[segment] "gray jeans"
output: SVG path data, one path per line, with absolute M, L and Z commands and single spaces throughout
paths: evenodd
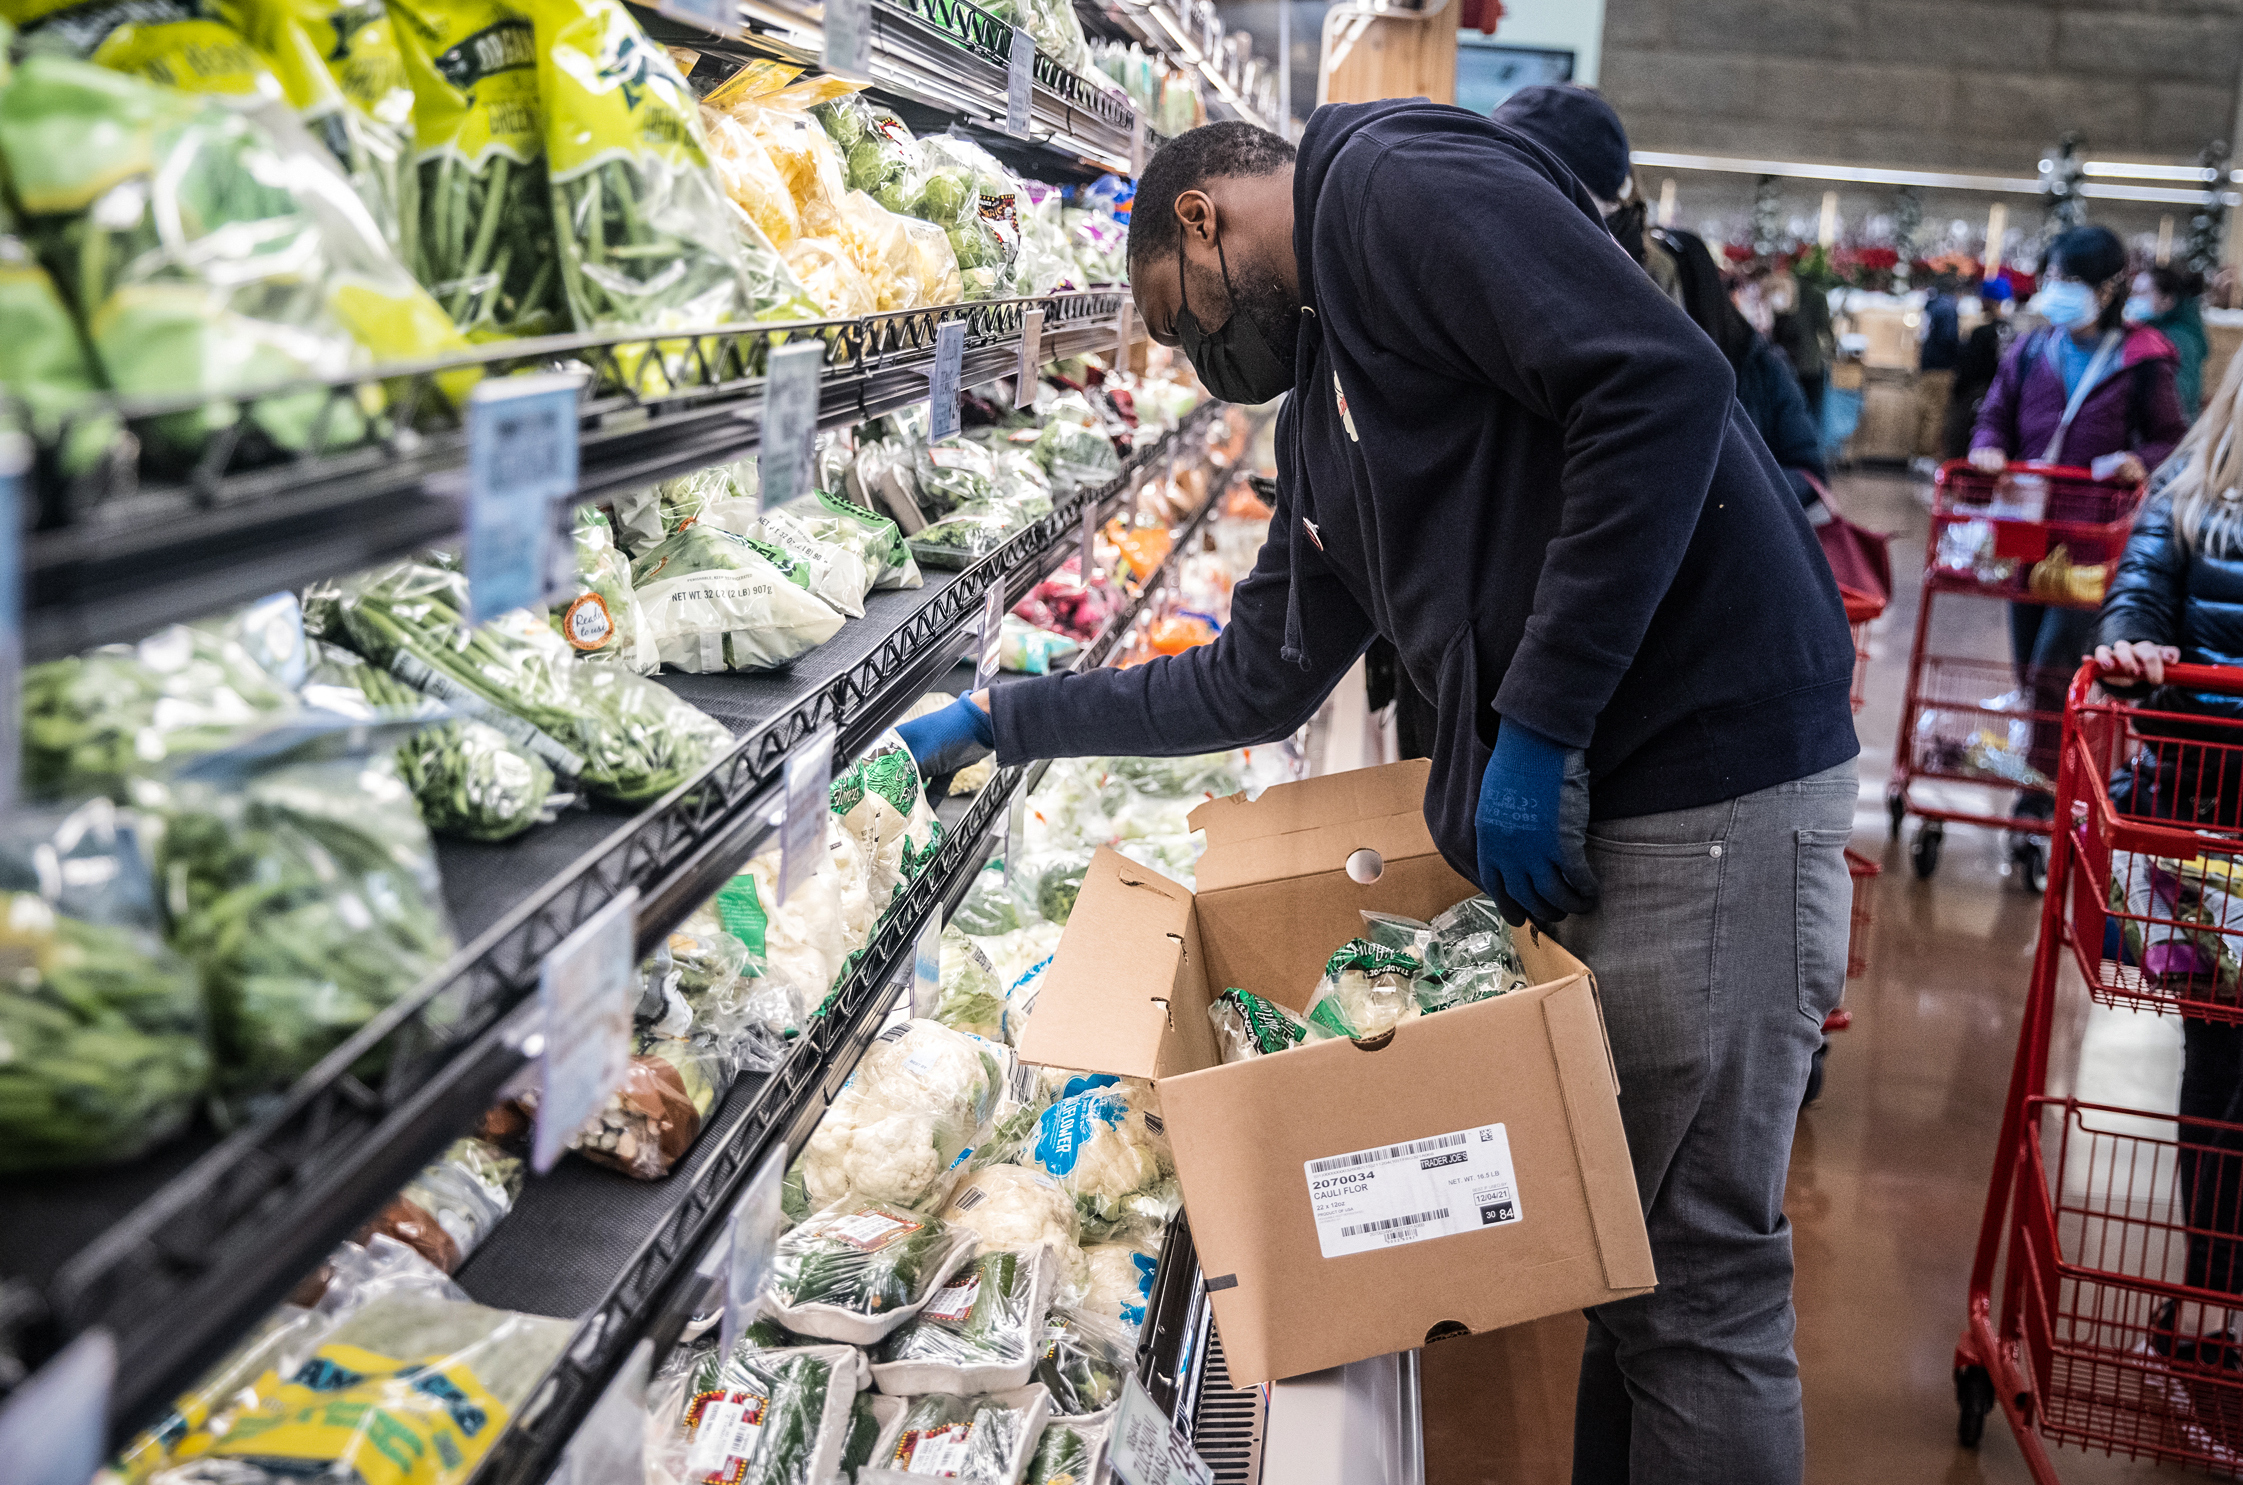
M 1587 849 L 1603 891 L 1598 912 L 1559 924 L 1557 937 L 1595 973 L 1620 1083 L 1619 1099 L 1657 1270 L 1656 1292 L 1591 1309 L 1577 1397 L 1573 1475 L 1576 1485 L 1796 1485 L 1803 1475 L 1804 1433 L 1793 1333 L 1791 1240 L 1782 1205 L 1794 1127 L 1823 1020 L 1843 993 L 1851 888 L 1843 856 L 1858 792 L 1851 764 L 1712 806 L 1592 824 Z

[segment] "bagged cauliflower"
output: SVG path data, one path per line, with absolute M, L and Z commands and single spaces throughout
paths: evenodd
M 764 1349 L 742 1336 L 727 1355 L 715 1349 L 681 1350 L 665 1368 L 649 1399 L 650 1416 L 675 1420 L 649 1450 L 650 1479 L 681 1485 L 814 1485 L 833 1478 L 846 1449 L 858 1395 L 867 1377 L 865 1357 L 849 1346 L 823 1345 L 778 1350 Z
M 890 1204 L 853 1199 L 827 1207 L 781 1235 L 774 1252 L 770 1279 L 762 1302 L 765 1315 L 781 1327 L 802 1335 L 869 1345 L 886 1337 L 910 1318 L 977 1250 L 972 1234 L 954 1231 L 932 1218 Z
M 797 1164 L 808 1203 L 823 1208 L 850 1195 L 930 1210 L 948 1193 L 952 1168 L 985 1136 L 1002 1088 L 999 1063 L 970 1038 L 932 1020 L 914 1020 L 889 1028 L 871 1046 L 813 1132 Z
M 1136 1337 L 1126 1328 L 1102 1315 L 1055 1305 L 1047 1318 L 1044 1347 L 1033 1377 L 1050 1391 L 1054 1417 L 1080 1417 L 1104 1412 L 1118 1401 L 1127 1379 L 1135 1370 Z
M 835 779 L 831 787 L 831 806 L 844 831 L 856 840 L 868 867 L 872 895 L 881 908 L 932 860 L 941 843 L 941 828 L 929 806 L 915 760 L 892 728 Z
M 1230 1064 L 1289 1050 L 1300 1045 L 1309 1038 L 1308 1024 L 1283 1005 L 1235 987 L 1228 987 L 1209 1008 L 1208 1015 L 1216 1036 L 1222 1063 Z
M 1429 928 L 1428 973 L 1417 981 L 1417 999 L 1422 1010 L 1428 1013 L 1522 989 L 1530 982 L 1508 926 L 1490 898 L 1478 896 L 1456 904 L 1437 917 Z
M 1157 1248 L 1130 1242 L 1095 1243 L 1084 1249 L 1089 1271 L 1089 1286 L 1079 1308 L 1118 1322 L 1132 1334 L 1143 1325 L 1158 1265 Z
M 1414 984 L 1424 973 L 1424 965 L 1405 952 L 1359 938 L 1351 940 L 1332 956 L 1308 1007 L 1307 1022 L 1316 1035 L 1364 1040 L 1380 1036 L 1421 1015 Z
M 1024 1251 L 985 1251 L 978 1254 L 929 1297 L 914 1316 L 880 1343 L 873 1356 L 872 1377 L 877 1390 L 893 1396 L 933 1392 L 964 1394 L 1005 1390 L 1027 1385 L 1037 1362 L 1056 1265 L 1056 1254 L 1038 1246 Z
M 1034 919 L 1033 914 L 1023 912 L 1021 928 L 976 940 L 1007 987 L 1009 999 L 1012 986 L 1053 956 L 1063 933 L 1061 925 Z
M 995 1041 L 1003 1041 L 1004 993 L 987 958 L 973 942 L 953 925 L 945 928 L 941 933 L 940 998 L 933 1017 L 947 1026 Z
M 984 1250 L 1016 1251 L 1048 1246 L 1064 1256 L 1076 1250 L 1080 1223 L 1071 1197 L 1049 1175 L 1017 1165 L 995 1164 L 974 1172 L 956 1190 L 941 1214 L 944 1222 L 977 1234 Z
M 1024 1031 L 1053 959 L 1049 955 L 1033 965 L 1014 980 L 1006 990 L 1002 1009 L 1001 1029 L 1003 1038 L 1008 1044 L 1017 1045 Z
M 1102 1239 L 1137 1220 L 1130 1198 L 1151 1194 L 1163 1182 L 1159 1159 L 1141 1116 L 1132 1109 L 1129 1098 L 1113 1087 L 1102 1087 L 1059 1100 L 1039 1117 L 1030 1146 L 1022 1155 L 1022 1164 L 1056 1178 L 1074 1200 L 1086 1235 Z
M 1174 1176 L 1174 1166 L 1170 1143 L 1165 1131 L 1157 1089 L 1150 1081 L 1134 1078 L 1122 1078 L 1114 1085 L 1115 1091 L 1127 1102 L 1131 1123 L 1140 1130 L 1153 1151 L 1163 1178 Z
M 775 848 L 756 857 L 719 893 L 718 913 L 727 930 L 753 947 L 760 932 L 764 973 L 790 989 L 806 1011 L 823 1003 L 846 957 L 838 880 L 832 871 L 816 871 L 780 905 L 777 890 L 781 856 Z
M 837 984 L 854 966 L 876 927 L 888 899 L 874 896 L 870 863 L 855 837 L 842 828 L 838 820 L 830 818 L 827 823 L 827 867 L 823 870 L 834 882 L 842 933 L 841 945 L 846 951 L 834 978 Z

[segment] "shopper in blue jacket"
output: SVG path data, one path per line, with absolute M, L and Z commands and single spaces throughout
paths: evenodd
M 1596 971 L 1660 1288 L 1592 1311 L 1577 1404 L 1575 1480 L 1756 1485 L 1801 1479 L 1804 1438 L 1792 1334 L 1790 1237 L 1781 1206 L 1793 1126 L 1822 1022 L 1842 991 L 1850 890 L 1842 855 L 1858 796 L 1848 691 L 1854 655 L 1839 598 L 1798 501 L 1737 406 L 1729 363 L 1614 241 L 1591 194 L 1544 147 L 1486 117 L 1418 100 L 1319 108 L 1299 148 L 1241 123 L 1203 126 L 1166 145 L 1139 181 L 1128 248 L 1136 307 L 1155 339 L 1182 347 L 1215 397 L 1252 404 L 1292 391 L 1277 419 L 1278 489 L 1271 534 L 1216 643 L 1139 667 L 1033 680 L 970 697 L 905 729 L 923 768 L 939 775 L 993 747 L 1002 762 L 1092 754 L 1185 754 L 1283 738 L 1302 725 L 1378 633 L 1440 713 L 1425 815 L 1442 853 L 1520 923 L 1531 916 Z

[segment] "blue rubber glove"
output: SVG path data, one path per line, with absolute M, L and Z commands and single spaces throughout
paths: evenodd
M 967 695 L 940 711 L 898 724 L 897 731 L 925 777 L 931 779 L 951 774 L 984 758 L 996 748 L 993 717 Z
M 1520 926 L 1528 917 L 1546 925 L 1595 908 L 1600 889 L 1584 852 L 1589 809 L 1588 773 L 1584 754 L 1506 718 L 1484 772 L 1476 818 L 1481 885 L 1511 925 Z

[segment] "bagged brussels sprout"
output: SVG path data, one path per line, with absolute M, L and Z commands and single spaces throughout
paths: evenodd
M 770 669 L 787 663 L 839 633 L 844 617 L 788 576 L 794 560 L 778 548 L 697 522 L 668 537 L 634 563 L 633 582 L 663 663 L 688 672 Z
M 848 1441 L 842 1457 L 842 1479 L 854 1480 L 860 1470 L 889 1455 L 900 1433 L 909 1405 L 906 1399 L 869 1392 L 858 1393 L 852 1411 Z
M 607 516 L 596 505 L 579 506 L 574 523 L 576 591 L 551 617 L 556 630 L 583 660 L 621 664 L 645 676 L 657 671 L 660 661 L 631 583 L 630 564 L 617 547 Z
M 650 1413 L 676 1420 L 650 1451 L 651 1478 L 680 1485 L 826 1485 L 842 1467 L 865 1374 L 862 1354 L 847 1346 L 824 1345 L 777 1350 L 761 1348 L 742 1337 L 726 1355 L 713 1348 L 683 1351 L 667 1364 L 650 1395 Z
M 1088 1286 L 1078 1305 L 1088 1313 L 1118 1323 L 1133 1336 L 1144 1321 L 1158 1267 L 1158 1247 L 1143 1241 L 1115 1241 L 1089 1244 L 1083 1249 L 1088 1269 Z
M 959 1160 L 983 1141 L 1004 1087 L 999 1061 L 971 1038 L 930 1020 L 914 1020 L 886 1029 L 872 1045 L 815 1128 L 797 1164 L 809 1203 L 820 1208 L 853 1195 L 932 1211 L 947 1195 Z
M 962 571 L 1003 545 L 1019 527 L 1013 514 L 990 501 L 960 508 L 941 520 L 926 526 L 910 539 L 910 550 L 922 566 L 949 571 Z
M 1421 1015 L 1415 983 L 1426 974 L 1424 965 L 1409 953 L 1361 938 L 1350 940 L 1329 958 L 1324 975 L 1308 1004 L 1306 1020 L 1314 1035 L 1366 1040 L 1378 1037 Z
M 192 968 L 163 944 L 154 891 L 137 845 L 107 800 L 95 800 L 52 823 L 19 817 L 0 851 L 0 938 L 13 970 L 0 985 L 0 1174 L 93 1165 L 134 1158 L 185 1129 L 209 1082 L 213 1062 L 203 997 Z
M 880 1392 L 900 1396 L 930 1392 L 967 1393 L 1002 1391 L 1028 1384 L 1042 1341 L 1043 1324 L 1056 1271 L 1055 1254 L 1039 1246 L 1026 1251 L 982 1252 L 950 1276 L 906 1323 L 881 1342 L 872 1355 L 872 1382 Z
M 845 616 L 862 617 L 865 597 L 872 587 L 872 573 L 854 547 L 829 543 L 783 509 L 763 512 L 754 530 L 748 533 L 789 553 L 809 574 L 809 591 Z
M 1439 915 L 1430 927 L 1430 942 L 1427 952 L 1428 973 L 1416 982 L 1419 1007 L 1428 1013 L 1522 989 L 1530 982 L 1508 926 L 1490 898 L 1480 896 L 1464 900 Z
M 881 909 L 934 859 L 942 841 L 942 829 L 926 799 L 916 762 L 898 734 L 890 729 L 833 781 L 830 791 L 830 806 L 844 832 L 856 841 L 869 875 L 868 886 L 876 911 Z
M 939 999 L 933 1018 L 950 1028 L 992 1040 L 1003 1040 L 1004 993 L 985 955 L 954 924 L 941 931 L 940 943 Z
M 894 522 L 823 489 L 783 506 L 782 510 L 820 540 L 855 551 L 867 566 L 873 590 L 918 589 L 924 581 L 905 541 Z
M 1136 1337 L 1129 1329 L 1102 1315 L 1056 1305 L 1047 1317 L 1043 1348 L 1033 1377 L 1050 1391 L 1054 1416 L 1078 1418 L 1102 1414 L 1117 1403 L 1129 1377 L 1135 1372 Z
M 1209 1007 L 1208 1015 L 1216 1036 L 1221 1062 L 1229 1064 L 1286 1051 L 1304 1043 L 1309 1037 L 1308 1024 L 1283 1005 L 1235 987 L 1227 987 Z
M 975 1239 L 930 1217 L 884 1203 L 851 1199 L 825 1207 L 780 1236 L 762 1306 L 770 1320 L 801 1334 L 866 1346 L 883 1339 L 911 1318 L 975 1254 Z
M 956 1189 L 941 1214 L 944 1223 L 975 1233 L 984 1252 L 1050 1249 L 1064 1259 L 1077 1250 L 1080 1225 L 1072 1198 L 1050 1175 L 1015 1164 L 988 1164 L 976 1170 Z
M 890 211 L 906 211 L 917 192 L 920 164 L 918 143 L 908 126 L 892 112 L 854 94 L 814 106 L 811 112 L 833 140 L 842 157 L 846 188 L 864 193 Z
M 1151 1197 L 1163 1183 L 1158 1155 L 1142 1118 L 1134 1116 L 1130 1101 L 1112 1087 L 1103 1087 L 1058 1100 L 1039 1117 L 1031 1144 L 1020 1162 L 1055 1178 L 1074 1199 L 1087 1237 L 1101 1238 L 1134 1225 L 1140 1215 L 1135 1197 Z

